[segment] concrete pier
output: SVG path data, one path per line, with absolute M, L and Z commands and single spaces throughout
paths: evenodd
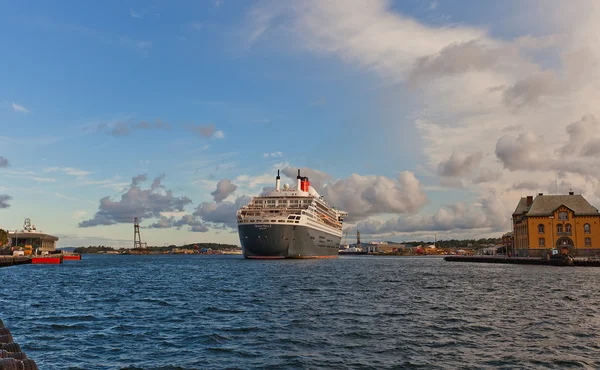
M 574 259 L 572 264 L 567 264 L 562 260 L 525 257 L 488 256 L 460 256 L 457 255 L 453 256 L 448 256 L 444 257 L 444 261 L 457 262 L 491 263 L 508 264 L 539 265 L 558 266 L 568 266 L 591 267 L 600 267 L 600 259 Z
M 28 255 L 27 257 L 21 256 L 0 256 L 0 267 L 5 267 L 9 266 L 27 264 L 31 264 L 31 259 Z

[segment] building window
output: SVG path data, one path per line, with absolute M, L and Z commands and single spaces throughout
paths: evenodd
M 568 213 L 566 212 L 559 212 L 559 220 L 568 220 Z
M 545 239 L 543 238 L 539 238 L 539 247 L 544 247 L 545 245 Z
M 563 231 L 563 226 L 562 224 L 558 224 L 557 227 L 557 231 L 558 233 L 562 233 Z
M 591 238 L 587 237 L 585 239 L 585 245 L 586 247 L 590 247 L 591 245 Z
M 565 230 L 567 233 L 571 233 L 572 229 L 571 231 L 571 224 L 566 224 L 565 226 Z
M 586 224 L 588 223 L 584 224 L 584 233 L 588 234 L 592 232 L 591 231 L 590 224 Z
M 539 224 L 538 227 L 538 233 L 543 234 L 544 232 L 544 226 L 543 224 Z

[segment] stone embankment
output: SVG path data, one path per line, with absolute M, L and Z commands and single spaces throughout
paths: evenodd
M 27 264 L 31 264 L 31 258 L 29 257 L 15 256 L 0 256 L 0 267 L 4 267 L 16 265 Z
M 2 320 L 0 320 L 0 370 L 39 370 L 34 360 L 27 358 L 26 354 L 21 349 L 20 345 L 14 342 L 12 335 L 9 329 L 5 328 Z

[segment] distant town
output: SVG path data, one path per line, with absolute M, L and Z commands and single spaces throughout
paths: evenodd
M 74 253 L 85 254 L 238 254 L 242 254 L 241 248 L 237 246 L 228 244 L 208 243 L 196 243 L 179 246 L 174 245 L 164 246 L 152 246 L 141 248 L 121 248 L 117 249 L 110 246 L 93 246 L 72 248 Z
M 460 254 L 499 254 L 503 252 L 506 246 L 502 242 L 502 238 L 486 238 L 488 239 L 440 240 L 436 242 L 426 241 L 415 241 L 400 243 L 390 241 L 378 242 L 368 242 L 348 245 L 347 248 L 342 247 L 339 252 L 361 250 L 366 254 L 389 255 L 437 255 Z M 180 246 L 175 245 L 163 246 L 151 246 L 144 248 L 117 248 L 102 245 L 72 248 L 62 248 L 75 253 L 86 254 L 205 254 L 238 255 L 242 254 L 242 249 L 238 246 L 229 244 L 207 243 L 193 243 Z

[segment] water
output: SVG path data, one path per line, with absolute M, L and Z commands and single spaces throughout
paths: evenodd
M 557 368 L 600 368 L 600 323 L 598 277 L 600 269 L 588 268 L 451 263 L 438 258 L 350 257 L 326 260 L 254 261 L 235 256 L 129 256 L 85 255 L 83 261 L 69 261 L 57 266 L 24 265 L 0 269 L 0 315 L 26 353 L 38 363 L 40 369 L 109 369 L 342 368 L 371 369 L 402 368 Z

